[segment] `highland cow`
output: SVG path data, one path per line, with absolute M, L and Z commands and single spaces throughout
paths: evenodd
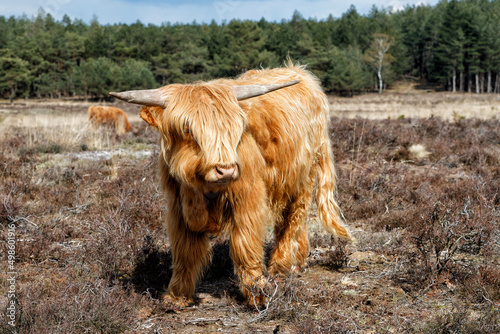
M 91 106 L 88 108 L 89 120 L 95 128 L 96 127 L 103 125 L 114 129 L 117 134 L 123 134 L 130 131 L 132 128 L 124 111 L 120 109 L 115 107 L 103 106 Z
M 210 236 L 226 232 L 230 239 L 230 252 L 242 292 L 249 304 L 259 304 L 265 301 L 265 297 L 252 295 L 248 286 L 263 284 L 265 227 L 268 223 L 274 226 L 275 245 L 270 256 L 267 271 L 272 276 L 303 268 L 309 253 L 309 246 L 306 222 L 314 191 L 320 219 L 325 229 L 335 236 L 349 240 L 351 237 L 342 220 L 340 210 L 335 199 L 336 178 L 327 126 L 329 105 L 317 78 L 301 66 L 289 63 L 286 68 L 254 70 L 245 73 L 236 79 L 223 79 L 186 85 L 174 84 L 151 90 L 131 91 L 109 94 L 123 100 L 143 105 L 140 112 L 141 118 L 159 130 L 161 137 L 161 150 L 159 165 L 162 186 L 167 198 L 166 228 L 171 245 L 173 275 L 163 300 L 192 299 L 196 284 L 211 258 Z

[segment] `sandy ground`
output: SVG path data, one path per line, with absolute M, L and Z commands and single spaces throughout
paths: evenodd
M 440 117 L 447 120 L 455 120 L 463 118 L 495 119 L 500 117 L 500 95 L 496 94 L 481 94 L 440 93 L 432 92 L 428 93 L 415 91 L 410 93 L 396 93 L 392 92 L 381 94 L 369 94 L 348 98 L 333 96 L 329 97 L 331 111 L 331 115 L 343 118 L 353 118 L 358 117 L 371 119 L 402 118 L 417 118 Z

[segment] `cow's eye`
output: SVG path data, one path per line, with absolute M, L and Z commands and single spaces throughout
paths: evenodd
M 190 129 L 188 125 L 185 125 L 184 128 L 184 133 L 186 134 L 190 134 L 191 133 Z

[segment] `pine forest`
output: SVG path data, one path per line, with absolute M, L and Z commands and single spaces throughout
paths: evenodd
M 398 11 L 373 7 L 368 15 L 360 15 L 353 5 L 339 18 L 329 17 L 325 20 L 304 18 L 298 9 L 291 18 L 278 22 L 233 20 L 228 22 L 204 24 L 194 22 L 190 24 L 166 23 L 159 26 L 144 23 L 101 25 L 96 17 L 88 24 L 78 19 L 71 20 L 67 15 L 59 22 L 41 9 L 36 17 L 0 17 L 0 99 L 63 98 L 108 99 L 108 91 L 152 88 L 171 83 L 185 83 L 221 77 L 232 77 L 252 68 L 281 66 L 288 57 L 305 65 L 318 76 L 326 92 L 348 95 L 387 89 L 396 81 L 405 80 L 432 85 L 439 89 L 455 92 L 500 93 L 500 0 L 443 0 L 434 6 L 422 5 L 406 7 Z

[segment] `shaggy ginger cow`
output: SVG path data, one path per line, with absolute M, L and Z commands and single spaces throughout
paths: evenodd
M 253 296 L 247 288 L 255 283 L 262 284 L 265 230 L 266 223 L 274 224 L 275 245 L 269 261 L 268 273 L 273 276 L 304 267 L 309 251 L 306 219 L 316 185 L 316 201 L 320 218 L 325 229 L 333 235 L 346 239 L 352 239 L 343 222 L 334 195 L 336 180 L 327 128 L 328 103 L 316 77 L 300 66 L 289 64 L 287 68 L 248 71 L 235 80 L 223 79 L 187 85 L 175 84 L 152 90 L 132 91 L 109 94 L 125 101 L 145 105 L 140 112 L 141 118 L 161 132 L 162 153 L 158 161 L 162 186 L 167 198 L 168 208 L 166 223 L 173 260 L 173 274 L 164 299 L 193 298 L 197 282 L 211 258 L 209 235 L 228 232 L 230 237 L 230 251 L 241 290 L 249 304 L 265 302 L 264 296 Z
M 120 109 L 115 107 L 103 106 L 91 106 L 88 108 L 89 120 L 95 127 L 101 125 L 105 125 L 110 127 L 114 129 L 117 134 L 122 134 L 131 131 L 131 126 L 126 115 L 124 111 Z

